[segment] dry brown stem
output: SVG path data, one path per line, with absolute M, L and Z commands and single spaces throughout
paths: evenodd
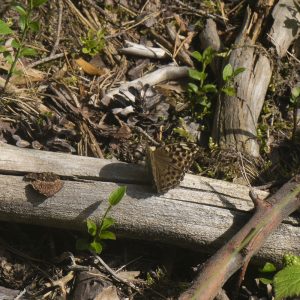
M 264 243 L 269 235 L 273 232 L 282 221 L 286 217 L 296 210 L 300 205 L 300 179 L 299 174 L 284 185 L 272 196 L 268 198 L 265 202 L 257 200 L 256 210 L 254 214 L 247 224 L 225 245 L 214 255 L 207 261 L 191 287 L 180 296 L 180 300 L 194 299 L 203 300 L 213 299 L 226 281 L 239 269 L 244 265 L 248 263 L 251 258 L 260 248 Z

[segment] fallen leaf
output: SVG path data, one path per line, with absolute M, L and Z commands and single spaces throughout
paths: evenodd
M 97 76 L 103 75 L 107 72 L 106 71 L 102 69 L 100 69 L 94 66 L 88 62 L 81 58 L 75 60 L 76 63 L 86 74 L 91 75 L 99 75 Z

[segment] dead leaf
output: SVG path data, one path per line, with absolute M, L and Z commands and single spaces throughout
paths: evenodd
M 53 78 L 55 79 L 59 79 L 63 78 L 68 70 L 68 65 L 65 63 L 62 68 L 61 68 L 56 72 L 53 74 Z
M 17 70 L 21 70 L 22 74 L 20 75 L 13 75 L 10 80 L 10 82 L 16 85 L 23 85 L 28 83 L 29 82 L 36 82 L 43 81 L 45 78 L 45 73 L 42 72 L 38 70 L 31 68 L 26 68 L 25 66 L 23 67 L 17 67 Z
M 36 82 L 41 81 L 45 79 L 45 73 L 41 71 L 37 70 L 33 68 L 27 68 L 25 64 L 18 62 L 17 62 L 16 66 L 15 73 L 19 73 L 21 74 L 16 74 L 11 77 L 10 82 L 11 84 L 18 85 L 23 85 L 28 83 L 29 82 Z M 8 72 L 10 70 L 11 66 L 11 65 L 6 62 L 3 58 L 3 54 L 0 57 L 0 68 Z
M 180 27 L 180 31 L 182 32 L 186 32 L 187 30 L 187 26 L 185 22 L 178 14 L 174 14 L 174 17 L 177 23 Z
M 101 69 L 98 68 L 89 63 L 83 59 L 81 58 L 75 60 L 76 63 L 86 74 L 94 76 L 96 75 L 101 76 L 99 75 L 103 75 L 107 72 L 105 70 Z

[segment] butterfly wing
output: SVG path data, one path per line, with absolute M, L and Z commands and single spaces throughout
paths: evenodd
M 50 172 L 44 172 L 42 173 L 30 173 L 24 176 L 24 180 L 29 181 L 30 181 L 31 186 L 39 193 L 47 197 L 50 197 L 54 195 L 63 188 L 63 181 L 61 181 L 58 175 Z
M 160 147 L 156 149 L 150 149 L 148 155 L 150 162 L 151 166 L 151 170 L 153 177 L 154 182 L 158 192 L 163 193 L 172 188 L 176 187 L 182 180 L 186 172 L 190 167 L 194 160 L 198 152 L 198 148 L 196 144 L 192 143 L 177 143 Z

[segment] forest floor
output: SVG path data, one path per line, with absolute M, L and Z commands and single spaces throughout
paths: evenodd
M 4 23 L 0 23 L 0 141 L 21 147 L 103 158 L 111 158 L 130 163 L 142 163 L 145 159 L 146 147 L 152 141 L 170 143 L 181 141 L 192 141 L 201 146 L 202 153 L 190 170 L 196 174 L 244 184 L 240 154 L 235 151 L 221 149 L 210 139 L 218 93 L 209 93 L 204 101 L 196 101 L 196 95 L 189 89 L 193 79 L 187 77 L 150 86 L 141 84 L 137 87 L 130 87 L 129 91 L 107 98 L 106 94 L 124 83 L 135 80 L 160 68 L 170 65 L 201 69 L 201 64 L 194 59 L 192 53 L 196 51 L 203 52 L 199 35 L 209 17 L 216 22 L 223 46 L 222 55 L 228 55 L 241 26 L 248 1 L 114 1 L 70 0 L 32 1 L 39 4 L 36 8 L 29 8 L 30 1 L 22 0 L 22 8 L 7 7 L 0 17 L 11 29 L 4 34 Z M 75 246 L 79 233 L 2 222 L 0 232 L 1 236 L 0 243 L 1 261 L 0 268 L 0 286 L 24 292 L 23 299 L 72 299 L 77 277 L 73 275 L 69 259 L 74 259 L 80 266 L 95 266 L 93 255 L 77 251 Z M 299 173 L 300 160 L 297 136 L 293 136 L 295 107 L 291 101 L 291 90 L 299 81 L 298 67 L 290 56 L 279 59 L 272 53 L 274 72 L 259 120 L 257 136 L 260 147 L 260 157 L 255 159 L 244 155 L 247 175 L 252 185 L 272 185 L 271 192 L 295 174 Z M 109 241 L 101 256 L 114 271 L 122 267 L 125 271 L 123 276 L 141 290 L 141 294 L 131 287 L 115 281 L 103 266 L 97 268 L 105 275 L 103 286 L 112 281 L 118 289 L 109 291 L 111 299 L 117 299 L 116 290 L 121 299 L 175 299 L 191 282 L 200 264 L 197 253 L 164 245 L 123 240 Z M 268 297 L 267 289 L 257 284 L 258 267 L 252 266 L 239 295 L 239 299 Z M 149 58 L 126 53 L 127 41 L 164 50 L 163 58 Z M 218 79 L 207 69 L 208 83 L 218 86 Z M 73 253 L 56 264 L 54 258 L 66 252 Z M 12 73 L 11 68 L 17 52 L 20 58 Z M 235 280 L 226 287 L 230 290 Z

